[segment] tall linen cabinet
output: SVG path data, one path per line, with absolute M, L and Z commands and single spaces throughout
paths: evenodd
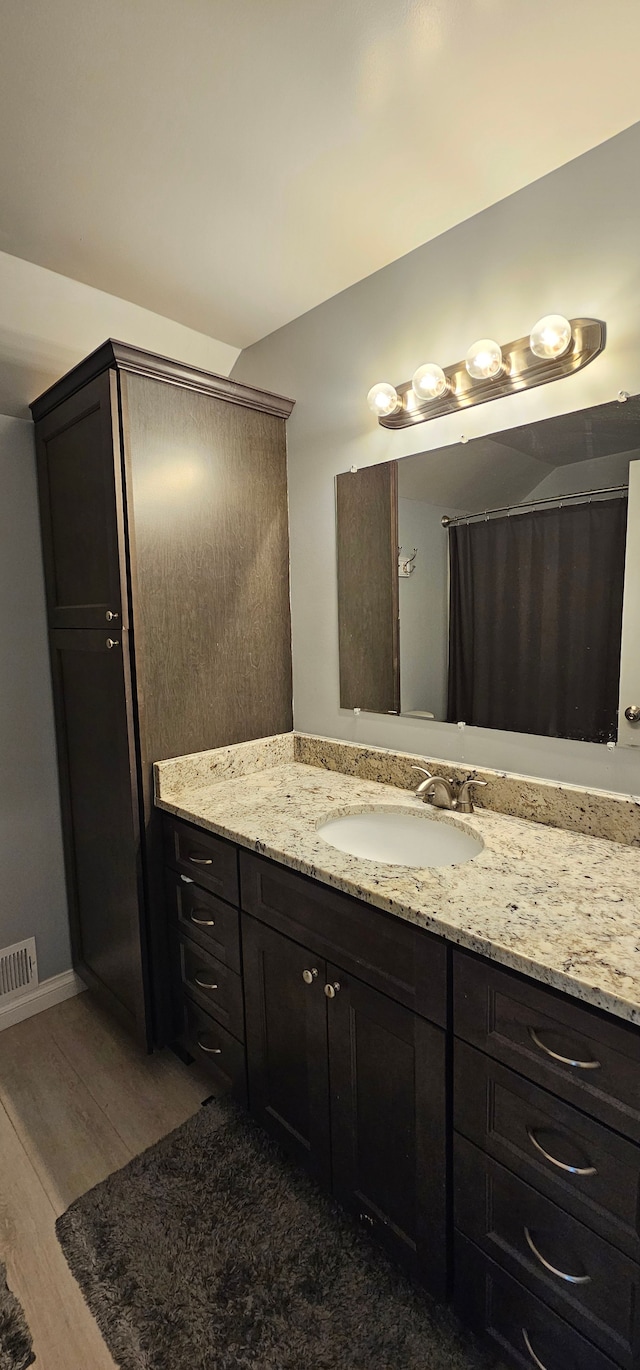
M 152 762 L 291 729 L 292 721 L 285 422 L 294 402 L 109 340 L 31 405 L 35 424 L 44 563 L 73 958 L 79 974 L 142 1042 L 163 1044 L 179 1030 L 171 987 L 172 959 L 163 903 L 159 821 L 153 807 Z

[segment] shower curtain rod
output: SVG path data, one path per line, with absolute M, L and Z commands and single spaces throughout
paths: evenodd
M 473 514 L 451 517 L 444 515 L 441 520 L 442 527 L 456 526 L 461 523 L 476 519 L 487 518 L 492 515 L 511 512 L 540 505 L 551 504 L 562 505 L 566 500 L 589 499 L 595 496 L 628 493 L 628 484 L 599 489 L 527 501 L 526 500 L 515 506 L 504 506 L 478 512 Z

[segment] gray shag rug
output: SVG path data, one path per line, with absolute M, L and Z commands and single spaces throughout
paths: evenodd
M 75 1202 L 57 1222 L 57 1231 L 65 1256 L 116 1362 L 124 1370 L 484 1370 L 490 1363 L 449 1314 L 412 1285 L 332 1201 L 284 1157 L 279 1149 L 245 1113 L 215 1100 L 168 1136 Z
M 34 1363 L 35 1358 L 32 1348 L 32 1341 L 23 1310 L 18 1300 L 8 1287 L 6 1280 L 6 1270 L 4 1265 L 0 1262 L 0 1370 L 25 1370 Z

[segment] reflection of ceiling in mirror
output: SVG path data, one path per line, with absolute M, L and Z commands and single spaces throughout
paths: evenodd
M 471 512 L 525 501 L 535 492 L 537 498 L 559 496 L 583 489 L 594 489 L 627 482 L 628 459 L 640 456 L 640 395 L 622 404 L 613 402 L 471 440 L 403 458 L 398 463 L 398 496 Z

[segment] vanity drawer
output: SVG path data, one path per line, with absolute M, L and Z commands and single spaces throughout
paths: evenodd
M 638 1222 L 640 1186 L 640 1148 L 609 1130 L 582 1113 L 459 1040 L 454 1042 L 454 1126 L 456 1130 L 635 1260 L 640 1257 Z
M 180 963 L 183 990 L 235 1037 L 244 1040 L 244 1011 L 242 981 L 240 975 L 206 952 L 189 937 L 181 936 L 180 941 Z
M 165 818 L 163 826 L 164 855 L 166 863 L 179 872 L 185 874 L 205 888 L 231 903 L 237 905 L 239 896 L 238 873 L 238 851 L 234 845 L 205 830 L 193 826 L 181 820 Z
M 198 1005 L 185 996 L 184 1003 L 184 1029 L 181 1041 L 211 1076 L 222 1091 L 229 1092 L 241 1103 L 247 1105 L 246 1059 L 244 1045 L 233 1036 Z
M 240 851 L 241 902 L 245 911 L 390 997 L 441 1026 L 447 1022 L 447 949 L 444 941 L 401 919 L 246 851 Z
M 640 1028 L 612 1021 L 558 994 L 455 950 L 454 955 L 454 1033 L 636 1141 L 640 1141 Z
M 456 1228 L 597 1345 L 628 1370 L 637 1363 L 640 1266 L 466 1140 L 456 1134 L 454 1145 L 454 1219 Z
M 165 870 L 165 884 L 168 913 L 177 926 L 179 933 L 185 933 L 218 960 L 237 972 L 241 969 L 240 950 L 239 911 L 173 870 Z
M 529 1291 L 522 1287 L 462 1236 L 456 1233 L 454 1251 L 455 1259 L 454 1307 L 461 1320 L 491 1345 L 493 1352 L 520 1370 L 613 1370 L 615 1363 Z

